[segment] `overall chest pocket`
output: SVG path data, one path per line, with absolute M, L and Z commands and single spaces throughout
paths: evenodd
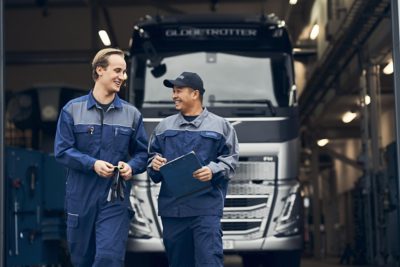
M 201 141 L 197 143 L 195 150 L 203 159 L 207 158 L 211 160 L 214 160 L 218 155 L 218 150 L 220 146 L 221 142 L 221 136 L 219 133 L 207 131 L 203 131 L 201 132 L 200 133 L 200 137 Z
M 97 144 L 99 140 L 100 133 L 99 130 L 100 130 L 98 126 L 94 125 L 74 125 L 73 132 L 74 132 L 75 140 L 75 147 L 80 151 L 85 152 L 89 152 L 93 151 Z
M 179 131 L 173 130 L 167 130 L 162 137 L 163 149 L 164 156 L 166 156 L 168 160 L 171 160 L 185 153 L 186 153 L 187 148 L 186 150 L 183 146 L 184 138 L 182 135 L 178 136 Z
M 134 129 L 125 127 L 114 127 L 114 140 L 113 144 L 114 148 L 117 152 L 124 153 L 128 153 L 131 137 L 135 133 Z

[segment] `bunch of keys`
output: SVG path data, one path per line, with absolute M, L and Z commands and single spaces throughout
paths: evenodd
M 113 202 L 117 199 L 119 199 L 122 201 L 123 201 L 125 197 L 124 194 L 124 190 L 126 186 L 125 180 L 120 177 L 120 173 L 119 171 L 120 167 L 116 166 L 114 166 L 113 182 L 109 191 L 107 199 L 108 202 Z

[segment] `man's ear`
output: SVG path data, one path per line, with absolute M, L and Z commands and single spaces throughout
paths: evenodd
M 194 92 L 193 96 L 197 99 L 201 98 L 200 97 L 200 91 L 198 90 L 193 90 L 193 94 Z
M 104 70 L 101 66 L 97 66 L 96 68 L 96 72 L 100 78 L 101 75 L 102 76 Z

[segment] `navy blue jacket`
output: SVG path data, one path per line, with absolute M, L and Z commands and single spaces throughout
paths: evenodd
M 163 178 L 160 172 L 152 170 L 151 161 L 157 153 L 169 161 L 192 151 L 196 153 L 200 160 L 203 166 L 207 166 L 212 170 L 213 176 L 211 181 L 213 186 L 212 190 L 202 194 L 185 198 L 184 201 L 177 199 L 161 185 L 160 193 L 158 199 L 158 215 L 168 217 L 183 217 L 205 215 L 213 215 L 222 216 L 222 213 L 227 190 L 228 181 L 233 177 L 238 160 L 238 143 L 235 131 L 228 121 L 204 109 L 202 113 L 194 120 L 191 122 L 186 121 L 181 113 L 170 116 L 161 121 L 152 134 L 149 145 L 149 164 L 147 170 L 152 180 L 156 183 L 161 182 Z
M 66 188 L 67 210 L 71 208 L 78 213 L 89 204 L 100 198 L 106 200 L 112 180 L 101 177 L 96 174 L 93 167 L 96 160 L 103 160 L 115 165 L 120 161 L 124 161 L 128 163 L 135 174 L 144 172 L 147 164 L 147 137 L 140 112 L 133 106 L 120 98 L 116 95 L 108 110 L 103 112 L 101 108 L 96 102 L 91 92 L 89 94 L 72 100 L 65 105 L 60 113 L 55 140 L 55 156 L 57 160 L 68 168 Z M 129 204 L 129 195 L 131 184 L 127 182 L 125 193 L 127 204 Z

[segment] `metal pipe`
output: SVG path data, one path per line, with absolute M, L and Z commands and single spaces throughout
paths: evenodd
M 4 247 L 5 233 L 4 229 L 5 213 L 5 198 L 4 194 L 5 192 L 4 188 L 5 182 L 5 177 L 4 162 L 5 158 L 4 147 L 4 109 L 5 105 L 4 94 L 4 53 L 4 5 L 3 0 L 0 0 L 0 236 L 3 238 L 0 238 L 0 265 L 5 267 L 5 258 L 4 253 L 5 249 Z
M 334 84 L 339 78 L 340 74 L 348 65 L 361 48 L 366 43 L 372 32 L 376 29 L 383 18 L 387 17 L 386 10 L 389 11 L 390 4 L 390 0 L 371 0 L 369 1 L 355 0 L 352 5 L 342 25 L 341 30 L 335 34 L 335 38 L 330 44 L 319 61 L 324 64 L 319 66 L 311 76 L 299 99 L 300 113 L 300 118 L 302 126 L 308 123 L 318 103 L 323 102 L 328 88 L 332 88 Z M 317 92 L 323 92 L 318 95 Z
M 313 199 L 312 197 L 313 203 L 312 202 L 313 210 L 313 225 L 314 231 L 313 229 L 314 235 L 314 258 L 318 259 L 322 259 L 321 246 L 321 232 L 320 228 L 321 224 L 321 210 L 320 201 L 319 194 L 320 196 L 319 189 L 319 149 L 316 144 L 315 139 L 313 139 L 312 151 L 311 164 L 311 175 L 313 191 Z
M 382 170 L 381 154 L 380 149 L 381 145 L 380 118 L 381 117 L 380 110 L 381 101 L 380 100 L 380 69 L 378 65 L 370 65 L 367 70 L 367 82 L 368 90 L 371 100 L 369 107 L 370 109 L 369 124 L 370 140 L 371 164 L 370 174 L 371 182 L 371 191 L 373 214 L 374 214 L 372 222 L 373 223 L 374 243 L 374 261 L 370 263 L 374 263 L 381 267 L 384 263 L 380 252 L 382 251 L 382 244 L 385 237 L 384 236 L 383 210 L 379 199 L 381 195 L 379 183 L 379 174 Z
M 365 97 L 368 93 L 367 71 L 363 69 L 362 75 L 360 79 L 361 91 L 360 99 L 362 104 L 362 109 L 361 138 L 363 159 L 364 167 L 364 171 L 362 179 L 363 203 L 365 207 L 364 212 L 364 218 L 365 228 L 363 232 L 365 235 L 366 261 L 371 264 L 374 260 L 374 238 L 373 231 L 374 233 L 373 218 L 372 193 L 372 168 L 370 150 L 370 120 L 370 113 L 368 107 L 364 104 Z
M 399 123 L 400 115 L 400 57 L 400 23 L 399 19 L 400 15 L 400 7 L 397 0 L 391 0 L 392 23 L 393 43 L 393 54 L 394 76 L 394 84 L 395 106 L 395 113 L 396 135 L 396 159 L 398 186 L 397 190 L 400 192 L 400 156 L 400 127 Z M 400 225 L 400 212 L 397 212 L 398 216 L 398 225 Z M 400 198 L 397 199 L 398 203 L 397 206 L 400 206 Z M 399 235 L 398 238 L 400 241 L 400 231 L 398 231 Z

